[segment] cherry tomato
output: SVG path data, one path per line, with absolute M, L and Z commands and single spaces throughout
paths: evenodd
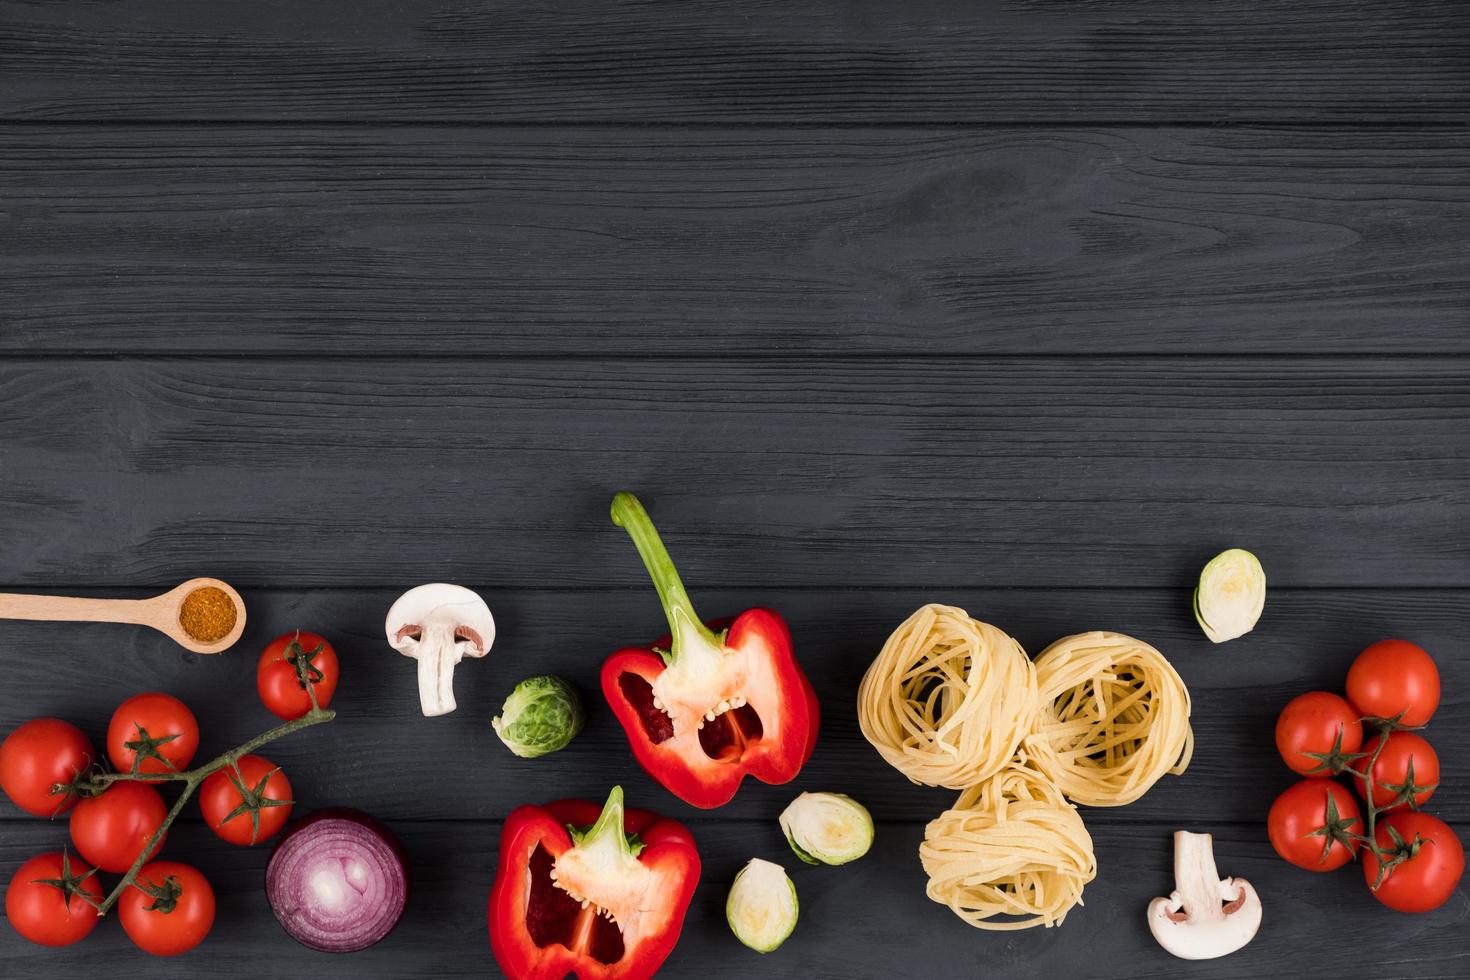
M 1453 830 L 1441 820 L 1431 815 L 1413 811 L 1400 811 L 1389 816 L 1377 824 L 1374 837 L 1380 848 L 1395 847 L 1391 829 L 1407 846 L 1422 838 L 1415 855 L 1389 870 L 1375 890 L 1373 886 L 1379 875 L 1379 861 L 1370 849 L 1363 851 L 1363 870 L 1365 879 L 1377 900 L 1390 908 L 1403 912 L 1426 912 L 1442 906 L 1454 891 L 1463 873 L 1465 861 L 1463 846 Z
M 1357 711 L 1343 698 L 1329 692 L 1315 691 L 1300 695 L 1289 702 L 1279 715 L 1275 731 L 1276 744 L 1283 761 L 1296 773 L 1314 777 L 1329 777 L 1334 774 L 1329 769 L 1315 772 L 1324 762 L 1310 754 L 1326 755 L 1336 751 L 1344 755 L 1355 753 L 1361 748 L 1363 734 Z
M 1332 838 L 1330 828 L 1334 825 L 1349 834 L 1362 834 L 1363 826 L 1357 801 L 1345 787 L 1335 781 L 1308 779 L 1297 783 L 1281 794 L 1273 804 L 1268 815 L 1268 835 L 1273 848 L 1285 861 L 1308 870 L 1323 872 L 1336 870 L 1353 859 L 1358 843 Z
M 85 859 L 104 871 L 119 873 L 127 871 L 166 818 L 167 809 L 161 796 L 151 785 L 136 781 L 120 781 L 114 783 L 97 796 L 80 800 L 70 816 L 70 832 L 74 845 Z M 163 837 L 154 851 L 162 847 Z
M 333 646 L 319 635 L 307 631 L 278 636 L 263 652 L 257 664 L 257 685 L 259 696 L 268 710 L 285 720 L 293 720 L 306 714 L 311 709 L 311 701 L 298 673 L 297 662 L 303 661 L 320 707 L 329 706 L 335 692 L 339 677 L 339 662 Z
M 1390 733 L 1372 770 L 1372 778 L 1374 785 L 1373 804 L 1381 809 L 1389 807 L 1409 781 L 1411 766 L 1414 786 L 1419 788 L 1413 794 L 1415 808 L 1421 806 L 1435 793 L 1440 777 L 1440 767 L 1438 755 L 1428 741 L 1413 732 L 1395 731 Z M 1362 749 L 1367 755 L 1353 764 L 1353 768 L 1360 773 L 1365 771 L 1373 753 L 1377 750 L 1381 737 L 1375 737 Z M 1366 784 L 1360 779 L 1354 781 L 1360 797 L 1366 798 Z M 1392 808 L 1398 810 L 1406 806 L 1407 802 L 1401 802 Z
M 0 787 L 19 808 L 35 816 L 50 817 L 65 813 L 77 802 L 76 794 L 67 792 L 53 793 L 53 786 L 68 783 L 91 766 L 93 759 L 92 744 L 79 729 L 67 722 L 56 718 L 40 718 L 26 722 L 13 731 L 0 746 Z
M 1440 698 L 1440 677 L 1434 661 L 1424 649 L 1408 641 L 1393 639 L 1374 643 L 1361 652 L 1350 667 L 1346 685 L 1348 699 L 1363 716 L 1392 719 L 1401 716 L 1399 723 L 1408 728 L 1424 726 L 1437 709 Z
M 199 741 L 199 729 L 194 715 L 183 702 L 166 693 L 151 692 L 134 696 L 121 704 L 112 715 L 107 734 L 107 750 L 114 767 L 120 772 L 158 773 L 185 771 L 194 755 Z
M 132 885 L 123 894 L 116 905 L 123 930 L 139 948 L 156 956 L 175 956 L 193 949 L 208 935 L 215 918 L 216 902 L 212 888 L 202 874 L 188 865 L 171 861 L 154 861 L 144 866 Z
M 248 755 L 240 759 L 237 767 L 226 767 L 203 780 L 199 791 L 201 810 L 206 822 L 220 838 L 237 845 L 252 845 L 270 838 L 286 823 L 292 808 L 291 787 L 286 775 L 262 756 Z
M 31 858 L 15 872 L 6 890 L 5 902 L 6 916 L 11 925 L 25 939 L 44 946 L 58 947 L 72 944 L 88 935 L 100 921 L 96 911 L 83 895 L 100 904 L 103 894 L 93 869 L 84 862 L 61 852 L 51 852 Z

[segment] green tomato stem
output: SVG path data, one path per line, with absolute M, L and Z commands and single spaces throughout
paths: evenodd
M 90 778 L 86 785 L 89 789 L 95 787 L 99 791 L 115 782 L 124 781 L 134 781 L 163 782 L 167 781 L 184 782 L 189 779 L 189 772 L 169 771 L 153 773 L 108 773 L 98 774 Z
M 635 495 L 621 491 L 612 499 L 611 514 L 614 524 L 625 529 L 632 539 L 652 580 L 669 623 L 671 636 L 670 665 L 678 661 L 683 653 L 688 650 L 719 651 L 723 648 L 719 639 L 705 626 L 696 613 L 674 565 L 652 521 Z
M 1380 812 L 1376 804 L 1375 793 L 1376 786 L 1374 775 L 1376 764 L 1382 751 L 1386 745 L 1391 728 L 1389 725 L 1380 725 L 1378 743 L 1363 772 L 1367 812 L 1365 827 L 1367 845 L 1380 863 L 1380 871 L 1383 867 L 1384 855 L 1376 842 L 1376 822 Z
M 1365 835 L 1360 839 L 1362 846 L 1374 855 L 1379 864 L 1378 880 L 1370 886 L 1374 891 L 1392 869 L 1406 859 L 1398 848 L 1386 849 L 1378 845 L 1376 839 L 1376 826 L 1378 817 L 1402 802 L 1396 798 L 1383 808 L 1377 807 L 1374 791 L 1377 787 L 1374 772 L 1379 757 L 1386 746 L 1389 736 L 1398 726 L 1394 720 L 1376 719 L 1374 725 L 1378 734 L 1378 742 L 1362 773 L 1353 770 L 1354 775 L 1363 781 L 1366 812 Z M 1414 809 L 1411 799 L 1408 804 Z

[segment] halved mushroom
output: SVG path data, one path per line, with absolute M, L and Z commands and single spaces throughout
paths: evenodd
M 1155 898 L 1148 906 L 1147 919 L 1153 936 L 1165 950 L 1180 958 L 1195 960 L 1215 958 L 1229 954 L 1243 947 L 1253 939 L 1261 923 L 1262 905 L 1252 886 L 1242 878 L 1219 878 L 1213 856 L 1211 835 L 1177 831 L 1174 835 L 1174 861 L 1176 889 L 1168 898 Z
M 495 623 L 486 603 L 477 593 L 456 584 L 432 583 L 411 589 L 396 600 L 387 616 L 385 628 L 388 643 L 401 653 L 418 660 L 418 679 L 422 713 L 430 717 L 452 712 L 457 707 L 453 690 L 453 670 L 464 657 L 484 657 L 495 639 Z

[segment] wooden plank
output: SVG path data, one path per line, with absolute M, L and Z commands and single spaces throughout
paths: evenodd
M 1152 897 L 1172 891 L 1170 824 L 1098 828 L 1093 834 L 1100 874 L 1061 927 L 1007 934 L 981 933 L 924 897 L 925 878 L 916 856 L 922 824 L 879 824 L 872 853 L 842 868 L 807 868 L 792 857 L 773 820 L 759 827 L 725 822 L 691 824 L 705 868 L 679 942 L 661 977 L 807 976 L 834 980 L 981 975 L 996 978 L 1176 976 L 1179 964 L 1155 944 L 1144 924 L 1144 909 Z M 176 959 L 146 960 L 149 977 L 194 979 L 204 963 L 215 975 L 309 975 L 323 978 L 497 976 L 486 936 L 485 901 L 493 876 L 499 825 L 487 822 L 413 823 L 395 825 L 411 858 L 415 884 L 405 917 L 387 941 L 355 955 L 327 956 L 308 952 L 283 935 L 264 898 L 262 880 L 268 849 L 233 847 L 214 840 L 201 825 L 183 826 L 169 843 L 172 856 L 200 867 L 216 891 L 219 907 L 213 933 L 197 951 Z M 1190 977 L 1235 978 L 1250 975 L 1359 975 L 1384 960 L 1383 933 L 1406 922 L 1372 900 L 1355 867 L 1333 875 L 1312 874 L 1283 864 L 1255 830 L 1229 827 L 1215 829 L 1217 860 L 1222 873 L 1247 878 L 1259 890 L 1267 913 L 1256 941 L 1230 958 L 1189 964 Z M 751 855 L 781 861 L 796 882 L 802 910 L 796 931 L 778 951 L 763 958 L 737 944 L 724 921 L 724 898 L 733 875 Z M 144 960 L 110 919 L 83 942 L 63 950 L 43 950 L 0 928 L 0 967 L 8 976 L 57 977 L 143 968 Z M 1393 977 L 1455 977 L 1464 963 L 1464 892 L 1439 911 L 1414 918 L 1413 955 L 1393 959 Z M 0 843 L 0 871 L 61 843 L 63 828 L 33 821 L 8 827 Z M 1301 935 L 1332 935 L 1331 943 L 1302 943 Z
M 389 586 L 450 576 L 488 588 L 643 586 L 643 571 L 606 510 L 615 489 L 644 492 L 692 584 L 732 586 L 1187 586 L 1209 555 L 1236 543 L 1258 549 L 1278 586 L 1469 586 L 1470 361 L 1449 358 L 1383 360 L 975 359 L 872 360 L 178 360 L 14 363 L 0 367 L 0 506 L 7 515 L 0 583 L 171 586 L 194 574 L 214 574 L 238 586 Z
M 68 718 L 99 739 L 116 704 L 143 689 L 162 688 L 186 700 L 203 724 L 202 752 L 224 751 L 274 723 L 255 701 L 255 658 L 271 637 L 300 627 L 331 636 L 346 667 L 334 722 L 276 743 L 264 754 L 286 769 L 304 806 L 350 803 L 391 819 L 499 819 L 528 798 L 602 794 L 616 780 L 633 796 L 690 819 L 701 814 L 666 793 L 639 770 L 596 685 L 599 665 L 615 648 L 653 639 L 664 627 L 654 598 L 643 589 L 563 592 L 485 590 L 501 630 L 489 659 L 456 670 L 459 710 L 436 720 L 420 717 L 413 665 L 386 646 L 380 624 L 397 591 L 245 591 L 250 615 L 245 637 L 234 651 L 215 657 L 188 656 L 156 634 L 124 627 L 0 623 L 0 648 L 12 657 L 0 698 L 0 732 L 42 713 Z M 696 591 L 705 615 L 729 615 L 756 601 L 781 610 L 790 620 L 800 657 L 822 700 L 822 736 L 810 764 L 790 787 L 748 783 L 732 803 L 705 818 L 772 821 L 798 789 L 850 792 L 885 820 L 927 821 L 954 800 L 951 791 L 915 787 L 889 768 L 860 735 L 855 712 L 856 685 L 890 631 L 923 601 L 950 601 L 1012 632 L 1033 655 L 1062 634 L 1105 627 L 1144 637 L 1168 655 L 1191 690 L 1198 750 L 1185 776 L 1167 777 L 1139 802 L 1126 808 L 1086 810 L 1089 824 L 1150 821 L 1260 824 L 1274 797 L 1296 779 L 1277 758 L 1272 734 L 1277 713 L 1294 695 L 1313 689 L 1341 690 L 1350 661 L 1365 645 L 1388 636 L 1405 636 L 1436 654 L 1442 674 L 1444 703 L 1425 734 L 1441 750 L 1443 784 L 1429 808 L 1446 819 L 1470 822 L 1470 764 L 1461 748 L 1470 743 L 1470 660 L 1457 654 L 1470 630 L 1470 603 L 1464 590 L 1274 590 L 1259 629 L 1237 642 L 1213 647 L 1192 620 L 1189 590 L 928 589 L 892 591 L 750 589 Z M 503 747 L 488 725 L 506 695 L 524 677 L 551 672 L 579 686 L 590 708 L 587 728 L 566 751 L 538 760 L 518 760 Z M 0 818 L 20 816 L 0 806 Z
M 349 26 L 335 5 L 209 2 L 45 5 L 11 0 L 0 7 L 7 118 L 54 119 L 605 121 L 630 122 L 973 122 L 1101 119 L 1138 121 L 1465 120 L 1470 74 L 1462 49 L 1470 17 L 1457 0 L 1347 4 L 1305 0 L 1240 0 L 1226 5 L 1164 0 L 1143 5 L 1115 0 L 928 0 L 922 3 L 845 5 L 837 12 L 823 5 L 620 2 L 589 7 L 566 0 L 439 0 L 410 4 L 370 0 L 355 6 Z
M 0 351 L 69 353 L 530 354 L 890 354 L 1470 352 L 1470 188 L 1465 179 L 1470 137 L 1465 130 L 1066 129 L 948 130 L 293 129 L 266 127 L 0 127 L 0 192 L 7 209 Z

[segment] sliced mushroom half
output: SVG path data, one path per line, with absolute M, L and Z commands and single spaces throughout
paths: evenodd
M 411 589 L 396 600 L 387 616 L 385 627 L 388 643 L 402 654 L 418 660 L 418 681 L 422 713 L 430 717 L 447 714 L 457 707 L 452 684 L 454 670 L 464 657 L 484 657 L 495 639 L 495 622 L 483 598 L 471 590 L 454 584 L 432 583 Z

